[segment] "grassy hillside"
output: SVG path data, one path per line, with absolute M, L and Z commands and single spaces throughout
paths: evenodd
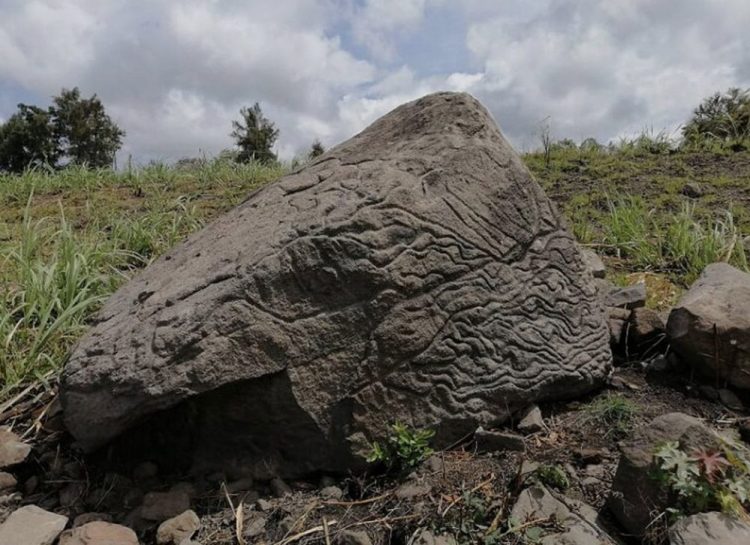
M 136 271 L 210 219 L 240 202 L 252 189 L 279 177 L 285 168 L 214 161 L 185 168 L 153 166 L 126 172 L 94 171 L 71 169 L 49 174 L 32 171 L 21 176 L 0 176 L 0 403 L 30 381 L 53 379 L 67 352 L 85 328 L 86 319 L 112 291 Z M 524 156 L 529 167 L 564 212 L 579 240 L 605 256 L 614 282 L 623 283 L 646 280 L 652 289 L 652 306 L 667 307 L 708 263 L 723 259 L 746 268 L 742 237 L 750 233 L 750 153 L 688 153 L 626 145 L 612 151 L 555 146 L 548 155 L 535 153 Z M 704 196 L 690 199 L 681 193 L 688 182 L 701 184 Z

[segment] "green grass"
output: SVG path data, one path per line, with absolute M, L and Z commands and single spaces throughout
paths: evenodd
M 606 430 L 604 436 L 613 439 L 622 439 L 634 428 L 640 410 L 636 403 L 620 395 L 609 394 L 605 396 L 597 398 L 583 409 L 583 418 L 585 422 L 601 430 Z
M 56 172 L 31 171 L 18 176 L 0 176 L 0 401 L 7 398 L 19 386 L 30 381 L 51 379 L 59 371 L 71 346 L 85 330 L 87 320 L 99 307 L 104 299 L 138 270 L 218 214 L 241 201 L 252 189 L 277 178 L 286 171 L 283 166 L 243 165 L 214 160 L 186 170 L 156 165 L 119 172 L 75 168 Z

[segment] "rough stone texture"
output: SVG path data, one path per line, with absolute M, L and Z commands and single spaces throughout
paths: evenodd
M 124 526 L 102 521 L 94 521 L 65 532 L 61 537 L 59 545 L 140 545 L 137 536 L 133 530 Z
M 592 250 L 584 247 L 581 252 L 585 265 L 594 278 L 604 279 L 606 275 L 606 267 L 597 253 Z
M 26 459 L 31 451 L 31 446 L 21 441 L 20 438 L 6 427 L 0 428 L 0 470 L 22 462 Z
M 515 433 L 487 430 L 479 428 L 476 432 L 474 436 L 478 452 L 493 452 L 506 450 L 515 451 L 525 451 L 525 446 L 524 437 Z
M 200 529 L 201 524 L 198 516 L 193 510 L 188 510 L 177 516 L 167 520 L 160 524 L 157 530 L 156 539 L 158 545 L 179 545 L 185 540 L 191 539 L 196 532 Z
M 653 456 L 658 447 L 668 441 L 678 441 L 683 450 L 691 453 L 694 449 L 718 447 L 716 436 L 713 431 L 696 418 L 680 413 L 669 413 L 655 418 L 649 424 L 638 429 L 633 438 L 622 443 L 620 461 L 612 485 L 611 493 L 608 499 L 608 507 L 626 530 L 636 536 L 641 536 L 653 518 L 667 508 L 667 499 L 665 491 L 653 478 Z
M 521 417 L 517 425 L 518 432 L 519 431 L 527 434 L 542 431 L 545 427 L 544 420 L 540 409 L 536 404 L 529 407 L 519 415 Z
M 750 389 L 750 292 L 750 275 L 724 263 L 716 263 L 708 266 L 671 312 L 667 324 L 667 331 L 672 347 L 682 359 L 709 377 L 725 379 L 737 387 Z
M 0 493 L 14 490 L 17 484 L 16 478 L 11 474 L 4 472 L 0 472 Z
M 675 523 L 669 530 L 669 545 L 747 545 L 750 541 L 750 526 L 747 522 L 716 512 L 703 513 L 684 518 Z
M 261 476 L 263 466 L 283 476 L 320 471 L 339 473 L 359 464 L 372 439 L 385 436 L 393 420 L 436 429 L 435 446 L 450 444 L 482 424 L 492 426 L 533 401 L 577 396 L 603 383 L 612 365 L 606 325 L 591 276 L 561 218 L 478 101 L 465 94 L 439 93 L 401 106 L 352 139 L 336 147 L 302 169 L 256 191 L 245 202 L 149 266 L 108 300 L 91 330 L 72 353 L 62 379 L 61 393 L 67 426 L 83 448 L 95 449 L 157 412 L 176 407 L 164 424 L 185 442 L 172 447 L 178 451 L 197 444 L 194 461 Z M 238 455 L 242 460 L 218 459 Z
M 605 301 L 606 305 L 610 307 L 618 307 L 628 309 L 633 309 L 645 306 L 647 295 L 645 283 L 638 283 L 633 285 L 624 287 L 613 287 L 606 296 Z
M 642 354 L 653 354 L 663 351 L 666 347 L 667 342 L 664 322 L 656 311 L 642 307 L 633 309 L 629 317 L 627 332 L 627 339 L 632 352 Z
M 33 505 L 29 505 L 18 509 L 11 514 L 0 527 L 0 545 L 52 545 L 66 526 L 68 518 L 64 516 L 52 513 Z
M 552 533 L 548 533 L 539 541 L 540 545 L 614 545 L 615 541 L 602 530 L 597 523 L 597 513 L 591 506 L 564 496 L 556 497 L 545 486 L 535 486 L 522 491 L 510 514 L 514 519 L 521 522 L 540 519 L 553 518 L 562 530 Z

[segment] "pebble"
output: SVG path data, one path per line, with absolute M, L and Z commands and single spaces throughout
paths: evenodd
M 518 431 L 527 434 L 535 433 L 543 430 L 545 426 L 540 408 L 536 405 L 532 405 L 523 412 L 520 420 L 517 426 Z
M 431 491 L 431 486 L 424 484 L 405 484 L 396 489 L 395 496 L 400 499 L 411 499 L 416 497 L 428 495 Z
M 280 478 L 276 477 L 270 481 L 270 488 L 274 496 L 278 498 L 281 498 L 292 493 L 292 489 Z
M 506 432 L 487 431 L 480 428 L 474 433 L 478 451 L 483 452 L 490 452 L 507 450 L 514 451 L 524 451 L 525 447 L 524 438 L 518 434 Z
M 0 428 L 0 469 L 4 469 L 17 464 L 24 462 L 31 451 L 31 446 L 21 441 L 20 438 L 6 427 Z
M 177 516 L 169 519 L 161 523 L 157 530 L 156 539 L 158 545 L 180 545 L 183 541 L 191 539 L 196 532 L 200 529 L 200 520 L 196 513 L 190 509 Z
M 273 509 L 273 505 L 268 501 L 264 499 L 258 499 L 255 504 L 258 510 L 264 512 L 265 512 L 269 511 Z
M 139 543 L 137 536 L 133 530 L 124 526 L 102 521 L 94 521 L 67 531 L 62 534 L 59 545 L 138 545 Z
M 4 472 L 0 472 L 0 493 L 3 493 L 14 490 L 17 484 L 16 478 L 12 475 L 8 473 Z
M 343 491 L 339 487 L 335 486 L 329 486 L 321 490 L 320 494 L 323 499 L 328 500 L 332 500 L 337 501 L 343 499 Z
M 140 511 L 140 515 L 143 519 L 159 522 L 166 520 L 186 511 L 190 508 L 190 500 L 187 494 L 183 491 L 170 491 L 168 492 L 152 492 L 145 495 Z
M 66 526 L 68 521 L 67 517 L 46 511 L 34 505 L 29 505 L 14 511 L 0 527 L 0 544 L 5 545 L 52 545 Z

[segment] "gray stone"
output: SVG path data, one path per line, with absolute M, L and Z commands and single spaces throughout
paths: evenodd
M 6 493 L 10 491 L 14 490 L 17 485 L 17 481 L 15 477 L 8 473 L 4 472 L 0 472 L 0 493 Z
M 732 391 L 728 389 L 719 389 L 718 392 L 719 399 L 723 405 L 730 409 L 738 411 L 744 410 L 744 404 L 736 394 Z
M 21 441 L 20 438 L 6 427 L 0 427 L 0 469 L 4 469 L 22 462 L 26 460 L 31 451 L 31 446 Z
M 662 319 L 658 313 L 650 309 L 643 307 L 632 309 L 628 322 L 627 335 L 628 342 L 632 350 L 638 353 L 653 353 L 660 350 L 666 343 L 666 338 L 665 325 Z
M 446 535 L 436 535 L 432 532 L 426 529 L 423 529 L 414 541 L 413 545 L 457 545 L 457 542 L 453 536 L 445 534 Z
M 559 530 L 550 530 L 541 538 L 540 545 L 615 545 L 615 541 L 597 524 L 597 513 L 592 507 L 584 503 L 561 495 L 557 496 L 552 494 L 546 487 L 539 485 L 524 490 L 519 496 L 511 512 L 511 517 L 515 520 L 521 522 L 539 519 L 554 519 L 558 525 Z
M 337 501 L 343 499 L 343 491 L 339 487 L 335 486 L 329 486 L 321 490 L 320 494 L 323 499 L 328 500 L 333 500 Z
M 642 536 L 656 515 L 664 511 L 668 504 L 667 492 L 653 477 L 654 466 L 653 462 L 654 454 L 658 447 L 669 441 L 677 441 L 682 449 L 687 452 L 703 448 L 718 448 L 721 443 L 713 431 L 696 418 L 680 413 L 670 413 L 657 417 L 648 424 L 637 429 L 633 436 L 621 444 L 621 456 L 612 485 L 612 489 L 607 503 L 610 510 L 630 535 Z
M 201 525 L 200 520 L 196 513 L 190 509 L 181 514 L 165 521 L 160 524 L 157 530 L 156 539 L 158 545 L 179 545 L 185 540 L 191 539 L 195 533 L 199 530 Z
M 229 493 L 234 493 L 242 491 L 247 491 L 253 489 L 254 480 L 249 477 L 240 479 L 227 484 L 226 488 Z
M 606 297 L 606 305 L 610 307 L 618 307 L 626 309 L 633 309 L 645 306 L 647 296 L 645 283 L 638 283 L 633 285 L 625 287 L 613 287 Z
M 750 543 L 750 525 L 745 521 L 717 512 L 708 512 L 682 518 L 669 529 L 669 545 L 746 545 Z
M 13 511 L 0 527 L 0 544 L 5 545 L 52 545 L 66 526 L 68 518 L 64 516 L 52 513 L 33 505 L 29 505 Z
M 682 360 L 713 380 L 717 378 L 739 388 L 750 389 L 750 291 L 750 275 L 724 263 L 718 263 L 707 266 L 700 277 L 684 295 L 669 315 L 667 331 L 672 347 Z
M 606 274 L 606 267 L 597 253 L 590 249 L 582 248 L 581 253 L 586 269 L 596 278 L 605 278 Z
M 545 428 L 544 420 L 540 409 L 536 404 L 529 407 L 522 413 L 521 418 L 517 425 L 518 432 L 519 431 L 526 434 L 535 433 L 541 431 Z
M 272 493 L 275 497 L 279 498 L 283 497 L 292 493 L 292 489 L 280 478 L 276 477 L 270 481 L 270 488 Z
M 506 432 L 490 431 L 479 428 L 474 434 L 478 452 L 492 452 L 508 450 L 511 451 L 525 451 L 525 446 L 524 437 L 514 433 Z
M 166 492 L 152 492 L 145 495 L 143 499 L 143 505 L 141 506 L 140 515 L 143 519 L 159 522 L 169 519 L 189 510 L 190 506 L 190 497 L 183 491 L 170 491 Z
M 265 512 L 269 511 L 273 509 L 273 504 L 270 502 L 264 499 L 258 499 L 256 502 L 256 506 L 260 512 Z
M 59 545 L 140 545 L 137 536 L 133 530 L 124 526 L 101 521 L 94 521 L 65 532 L 61 536 Z
M 243 532 L 244 537 L 249 538 L 254 538 L 264 533 L 267 521 L 265 516 L 259 514 L 255 514 L 246 520 Z
M 467 94 L 437 93 L 399 107 L 350 140 L 334 148 L 296 172 L 257 190 L 240 205 L 149 265 L 111 297 L 72 352 L 60 382 L 66 426 L 84 449 L 93 450 L 138 424 L 125 441 L 151 448 L 150 425 L 197 471 L 236 467 L 271 468 L 283 477 L 362 469 L 372 441 L 388 436 L 392 421 L 435 430 L 434 447 L 443 448 L 483 425 L 497 424 L 528 404 L 548 399 L 573 398 L 604 384 L 612 363 L 602 305 L 576 244 L 556 210 L 496 126 L 486 109 Z
M 395 492 L 395 496 L 399 499 L 411 499 L 428 495 L 431 491 L 431 486 L 427 484 L 415 484 L 407 483 L 400 486 Z

